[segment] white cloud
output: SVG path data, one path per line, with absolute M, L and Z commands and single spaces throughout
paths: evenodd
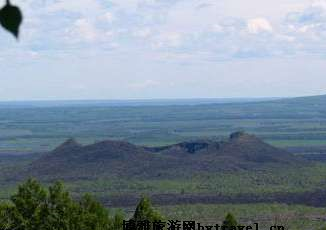
M 272 2 L 263 0 L 248 0 L 247 7 L 240 6 L 238 0 L 220 1 L 211 0 L 167 1 L 145 0 L 108 0 L 71 0 L 69 1 L 45 1 L 39 10 L 31 12 L 32 18 L 27 17 L 24 31 L 29 37 L 30 44 L 39 49 L 52 46 L 56 49 L 63 49 L 73 47 L 104 50 L 103 47 L 118 48 L 126 52 L 130 50 L 137 50 L 143 52 L 148 56 L 192 57 L 199 60 L 213 60 L 263 56 L 269 57 L 275 54 L 295 53 L 299 51 L 310 52 L 305 47 L 312 46 L 309 42 L 326 38 L 326 0 L 320 0 L 307 4 L 308 0 L 276 0 Z M 282 15 L 275 13 L 279 6 L 286 14 Z M 47 39 L 51 37 L 50 42 L 45 45 L 38 41 Z M 36 0 L 32 0 L 28 7 L 32 7 Z M 317 48 L 321 43 L 312 45 Z M 47 21 L 46 27 L 42 21 Z M 22 5 L 28 5 L 24 1 Z M 288 43 L 294 43 L 290 47 Z
M 154 40 L 153 45 L 156 48 L 164 48 L 179 47 L 182 43 L 182 36 L 179 32 L 173 31 L 164 31 L 166 32 L 162 32 L 157 36 L 156 36 Z
M 272 32 L 273 30 L 273 29 L 270 23 L 267 19 L 263 18 L 256 18 L 248 20 L 247 25 L 247 26 L 249 33 L 257 34 L 263 32 Z
M 152 33 L 152 30 L 149 28 L 148 27 L 144 28 L 136 29 L 133 33 L 134 36 L 140 38 L 145 38 L 149 37 Z
M 218 24 L 214 24 L 212 27 L 212 30 L 215 32 L 220 33 L 224 31 L 223 25 L 222 27 L 221 25 L 217 23 Z
M 63 11 L 72 12 L 76 13 L 81 14 L 85 17 L 86 16 L 94 16 L 104 10 L 100 3 L 100 1 L 96 0 L 70 0 L 68 1 L 62 0 L 58 1 L 54 1 L 54 2 L 50 1 L 51 3 L 47 5 L 47 10 L 50 12 L 61 12 Z
M 30 95 L 22 95 L 21 98 L 30 98 L 34 91 L 42 93 L 39 89 L 47 89 L 52 86 L 42 79 L 60 79 L 61 82 L 70 81 L 66 86 L 67 90 L 62 97 L 70 97 L 72 89 L 68 86 L 81 79 L 81 84 L 87 87 L 86 92 L 96 97 L 107 97 L 121 95 L 132 97 L 135 91 L 129 89 L 143 89 L 155 87 L 155 95 L 162 90 L 160 96 L 167 96 L 167 92 L 171 93 L 171 87 L 163 88 L 171 82 L 175 80 L 175 95 L 182 96 L 182 89 L 193 95 L 193 90 L 184 88 L 183 84 L 189 75 L 196 79 L 204 79 L 201 83 L 205 92 L 199 95 L 205 95 L 206 91 L 219 92 L 215 88 L 214 79 L 222 79 L 219 83 L 223 92 L 232 92 L 234 79 L 240 78 L 247 74 L 246 79 L 251 79 L 252 71 L 259 69 L 259 73 L 254 74 L 256 83 L 263 76 L 270 76 L 276 72 L 271 66 L 276 67 L 281 65 L 286 57 L 310 57 L 300 63 L 309 63 L 311 56 L 321 61 L 315 64 L 316 69 L 308 68 L 304 74 L 319 76 L 323 79 L 322 73 L 325 69 L 326 37 L 326 0 L 246 0 L 246 4 L 239 0 L 64 0 L 15 0 L 14 2 L 22 8 L 25 16 L 21 39 L 18 44 L 5 32 L 0 38 L 1 43 L 0 64 L 2 71 L 1 84 L 5 89 L 16 85 L 21 77 L 36 78 L 35 82 L 42 82 L 42 87 L 30 86 Z M 288 71 L 292 71 L 293 80 L 304 75 L 296 69 L 303 66 L 297 64 L 287 65 L 279 71 L 282 75 L 277 79 L 280 81 L 288 76 Z M 281 63 L 260 65 L 259 61 L 279 59 Z M 244 62 L 240 69 L 234 63 Z M 66 68 L 60 68 L 68 62 L 72 64 Z M 255 87 L 264 92 L 271 89 Z M 254 94 L 252 87 L 248 87 L 248 92 Z M 229 87 L 225 87 L 228 83 L 227 78 L 231 79 Z M 57 90 L 55 90 L 53 98 L 58 96 Z M 239 95 L 242 87 L 237 87 Z M 249 68 L 247 63 L 253 63 Z M 218 72 L 224 68 L 225 72 Z M 157 80 L 152 80 L 154 75 Z
M 76 36 L 81 38 L 84 40 L 89 42 L 93 42 L 97 40 L 98 36 L 98 32 L 96 28 L 89 20 L 85 19 L 79 19 L 75 21 L 74 26 L 74 27 L 71 32 L 72 36 Z
M 313 7 L 320 7 L 324 9 L 326 9 L 326 1 L 324 0 L 316 0 L 310 5 Z
M 114 21 L 114 17 L 112 13 L 110 12 L 106 12 L 103 17 L 104 20 L 105 18 L 106 22 L 111 23 Z
M 293 42 L 297 39 L 293 36 L 286 35 L 278 34 L 280 35 L 275 35 L 275 38 L 278 40 L 282 42 L 282 41 L 287 42 Z
M 304 8 L 299 11 L 293 12 L 289 12 L 284 23 L 288 29 L 287 34 L 292 37 L 295 37 L 296 43 L 296 53 L 302 53 L 306 55 L 314 56 L 318 55 L 323 57 L 326 50 L 325 42 L 326 36 L 326 0 L 317 0 L 309 4 Z

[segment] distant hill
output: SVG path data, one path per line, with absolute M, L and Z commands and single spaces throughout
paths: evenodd
M 304 104 L 308 106 L 315 105 L 326 105 L 326 95 L 317 95 L 315 96 L 309 96 L 301 97 L 289 98 L 276 100 L 274 101 L 278 103 L 289 104 L 298 104 L 302 105 Z
M 114 100 L 62 100 L 54 101 L 56 100 L 32 101 L 0 101 L 0 109 L 7 108 L 52 108 L 54 107 L 59 108 L 76 107 L 74 108 L 83 107 L 124 107 L 128 106 L 132 107 L 147 106 L 174 106 L 191 105 L 214 104 L 239 103 L 248 102 L 269 101 L 279 99 L 277 98 L 194 98 L 190 99 L 147 99 Z
M 272 165 L 282 166 L 287 166 L 293 164 L 303 164 L 305 161 L 283 150 L 274 147 L 265 143 L 253 135 L 241 132 L 232 133 L 229 138 L 223 141 L 202 140 L 183 142 L 178 144 L 160 147 L 152 148 L 134 145 L 130 143 L 122 141 L 103 141 L 91 145 L 83 146 L 79 144 L 74 140 L 70 139 L 52 151 L 44 155 L 24 169 L 24 171 L 19 173 L 19 177 L 27 177 L 31 176 L 46 180 L 59 179 L 69 180 L 82 179 L 91 179 L 108 176 L 119 176 L 149 178 L 160 178 L 181 177 L 201 172 L 217 172 L 242 169 L 255 170 L 264 167 L 268 167 Z

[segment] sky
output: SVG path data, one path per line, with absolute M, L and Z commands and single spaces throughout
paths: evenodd
M 326 0 L 138 0 L 11 0 L 12 4 L 20 6 L 25 16 L 19 41 L 15 40 L 12 35 L 0 29 L 0 100 L 56 100 L 79 99 L 126 99 L 191 98 L 270 97 L 287 97 L 326 94 Z

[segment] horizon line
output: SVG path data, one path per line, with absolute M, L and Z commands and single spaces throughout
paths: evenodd
M 233 100 L 248 100 L 255 101 L 266 100 L 289 99 L 296 98 L 311 97 L 326 96 L 326 94 L 320 94 L 316 95 L 312 95 L 290 96 L 260 96 L 262 97 L 257 96 L 251 97 L 252 96 L 246 97 L 197 97 L 189 98 L 131 98 L 121 99 L 123 98 L 115 99 L 105 99 L 101 98 L 97 99 L 30 99 L 26 100 L 20 99 L 16 99 L 0 100 L 0 104 L 4 104 L 29 103 L 61 103 L 59 102 L 66 103 L 76 103 L 95 102 L 93 103 L 100 102 L 136 102 L 158 102 L 181 101 L 201 101 L 228 100 L 232 101 Z

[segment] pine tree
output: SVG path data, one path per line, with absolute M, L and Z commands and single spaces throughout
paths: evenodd
M 3 230 L 8 230 L 13 229 L 14 223 L 13 223 L 11 218 L 11 214 L 13 210 L 13 207 L 10 205 L 6 203 L 2 203 L 4 204 L 0 204 L 0 229 Z
M 14 206 L 10 213 L 10 218 L 12 222 L 17 230 L 31 230 L 42 229 L 45 222 L 46 214 L 48 212 L 47 207 L 47 192 L 36 180 L 30 179 L 27 182 L 19 186 L 17 194 L 11 197 L 11 200 Z
M 64 188 L 63 184 L 57 181 L 54 185 L 50 186 L 48 190 L 49 190 L 47 200 L 47 211 L 44 216 L 43 229 L 60 229 L 65 230 L 78 228 L 74 225 L 72 216 L 77 212 L 78 208 L 74 203 L 69 194 Z
M 223 226 L 226 226 L 228 230 L 229 229 L 233 229 L 231 228 L 234 227 L 238 226 L 238 224 L 234 216 L 230 213 L 229 212 L 226 216 L 224 221 L 223 222 Z
M 119 230 L 123 228 L 124 215 L 123 214 L 121 211 L 118 211 L 114 216 L 113 221 L 112 219 L 112 224 L 111 228 L 114 230 Z
M 164 219 L 158 212 L 154 210 L 150 201 L 147 197 L 142 197 L 139 203 L 136 208 L 135 212 L 132 219 L 130 219 L 136 222 L 136 223 L 140 221 L 148 221 L 151 223 L 161 221 L 165 220 Z
M 82 199 L 80 202 L 80 205 L 82 209 L 83 215 L 82 213 L 83 218 L 82 222 L 84 222 L 85 228 L 83 229 L 88 230 L 96 230 L 109 229 L 112 223 L 110 219 L 109 220 L 109 215 L 108 210 L 107 210 L 98 202 L 91 196 L 87 193 Z

